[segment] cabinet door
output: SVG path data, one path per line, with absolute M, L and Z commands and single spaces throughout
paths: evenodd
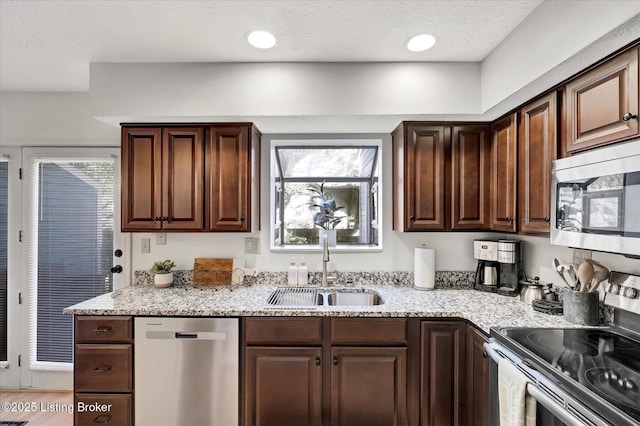
M 519 175 L 520 231 L 527 233 L 550 233 L 551 170 L 552 162 L 557 156 L 557 136 L 556 93 L 554 92 L 522 108 L 520 112 L 519 131 L 519 154 L 518 165 Z
M 121 141 L 122 159 L 122 231 L 141 230 L 159 230 L 162 226 L 162 181 L 161 161 L 162 157 L 162 134 L 160 128 L 123 128 Z
M 492 125 L 491 166 L 491 200 L 490 229 L 497 231 L 516 232 L 517 174 L 516 164 L 517 160 L 517 134 L 516 130 L 517 114 L 511 114 Z
M 592 147 L 635 136 L 639 134 L 638 121 L 639 108 L 638 93 L 638 49 L 635 48 L 609 61 L 567 84 L 565 91 L 565 150 L 569 153 Z
M 343 426 L 359 426 L 363 425 L 374 426 L 406 425 L 407 420 L 407 348 L 351 347 L 333 347 L 331 351 L 331 424 Z
M 209 213 L 209 231 L 246 231 L 250 230 L 249 217 L 249 187 L 251 179 L 250 168 L 249 131 L 247 126 L 231 126 L 227 127 L 212 127 L 207 145 L 208 183 L 207 193 L 209 197 L 208 205 Z
M 467 425 L 472 426 L 489 426 L 489 408 L 490 404 L 489 391 L 489 359 L 484 353 L 483 344 L 489 340 L 483 333 L 471 325 L 467 325 L 466 332 L 466 351 L 467 355 L 466 366 L 466 382 L 467 389 L 466 393 L 467 401 Z
M 409 126 L 406 133 L 405 172 L 405 192 L 404 196 L 406 205 L 404 222 L 406 231 L 427 230 L 446 230 L 445 212 L 445 126 Z
M 245 353 L 245 379 L 244 402 L 245 424 L 255 426 L 301 426 L 322 424 L 322 348 L 299 347 L 295 348 L 247 347 Z
M 461 322 L 447 321 L 423 321 L 421 327 L 421 346 L 422 350 L 421 363 L 421 377 L 422 381 L 420 394 L 421 418 L 420 424 L 424 426 L 457 425 L 464 424 L 464 365 L 465 360 L 464 345 L 465 324 Z
M 464 126 L 454 126 L 452 130 L 451 167 L 452 182 L 451 209 L 451 229 L 455 230 L 462 229 L 488 229 L 489 199 L 488 195 L 489 189 L 489 135 L 490 127 L 479 125 L 466 125 Z
M 203 197 L 204 175 L 204 156 L 203 133 L 202 128 L 165 128 L 163 132 L 163 171 L 162 175 L 163 189 L 163 229 L 170 230 L 202 230 L 204 209 Z

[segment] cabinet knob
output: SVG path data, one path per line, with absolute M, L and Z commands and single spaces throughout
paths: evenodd
M 163 219 L 160 217 L 154 217 L 154 219 L 152 220 L 156 221 L 160 221 Z
M 409 217 L 410 221 L 412 221 L 412 222 L 416 220 L 415 215 L 414 217 L 413 215 Z
M 167 217 L 169 216 L 165 216 L 161 218 L 161 220 L 167 222 L 169 218 Z
M 488 355 L 486 351 L 483 351 L 482 355 L 484 359 L 488 358 Z
M 545 216 L 544 219 L 544 221 L 548 223 L 549 221 L 550 223 L 550 218 L 549 216 Z
M 316 366 L 320 366 L 321 365 L 321 361 L 320 358 L 316 358 L 315 360 L 315 364 Z
M 509 222 L 513 222 L 513 217 L 510 216 L 505 219 Z
M 337 366 L 339 362 L 337 357 L 334 357 L 333 360 L 333 365 L 336 366 Z
M 628 112 L 624 114 L 622 118 L 624 122 L 625 121 L 629 121 L 632 119 L 637 119 L 638 116 L 629 112 Z
M 241 222 L 244 222 L 245 221 L 245 217 L 243 216 L 241 216 L 240 219 Z

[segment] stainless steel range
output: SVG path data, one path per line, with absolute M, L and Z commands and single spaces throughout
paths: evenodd
M 574 425 L 640 425 L 640 276 L 612 272 L 606 287 L 605 304 L 614 307 L 614 325 L 610 327 L 558 329 L 548 328 L 491 328 L 491 340 L 485 346 L 485 350 L 496 363 L 501 358 L 507 358 L 531 380 L 526 390 L 544 407 L 539 412 L 545 420 L 537 422 L 543 425 L 556 423 Z M 498 418 L 497 393 L 497 364 L 491 367 L 492 393 L 492 424 L 498 424 Z

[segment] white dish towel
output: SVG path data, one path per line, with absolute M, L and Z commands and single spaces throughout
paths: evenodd
M 498 387 L 500 422 L 500 426 L 535 426 L 536 422 L 536 400 L 531 396 L 527 394 L 526 389 L 529 382 L 528 378 L 507 359 L 501 358 L 498 364 Z

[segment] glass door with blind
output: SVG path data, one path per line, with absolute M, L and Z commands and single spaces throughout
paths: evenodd
M 125 245 L 119 230 L 119 153 L 117 149 L 54 149 L 46 150 L 33 148 L 23 151 L 23 201 L 25 211 L 23 223 L 23 342 L 21 377 L 21 387 L 46 389 L 72 389 L 73 335 L 73 316 L 61 313 L 66 307 L 124 286 L 127 274 Z

